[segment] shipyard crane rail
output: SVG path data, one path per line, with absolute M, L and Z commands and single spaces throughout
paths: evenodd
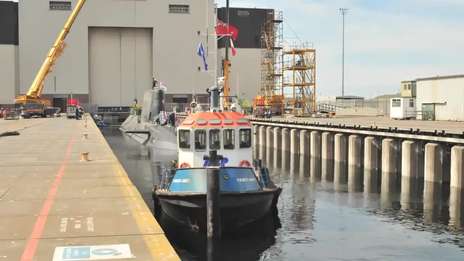
M 38 115 L 46 116 L 46 108 L 51 106 L 50 100 L 41 97 L 44 89 L 44 81 L 51 71 L 53 66 L 65 48 L 65 40 L 69 33 L 77 17 L 85 3 L 87 0 L 79 0 L 66 22 L 63 28 L 59 34 L 48 54 L 36 75 L 26 95 L 17 96 L 15 100 L 16 104 L 24 106 L 31 104 L 34 109 L 34 112 Z

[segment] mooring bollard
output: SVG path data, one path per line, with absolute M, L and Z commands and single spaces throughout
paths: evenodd
M 219 186 L 220 159 L 221 161 L 223 156 L 217 155 L 217 151 L 210 151 L 209 156 L 205 156 L 204 159 L 209 161 L 207 172 L 207 197 L 206 201 L 207 213 L 207 238 L 211 240 L 220 239 L 222 235 L 221 219 L 220 210 L 220 190 Z
M 85 152 L 81 153 L 80 161 L 82 162 L 86 162 L 90 161 L 89 154 L 89 152 Z

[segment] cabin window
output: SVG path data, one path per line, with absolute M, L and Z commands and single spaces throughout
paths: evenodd
M 209 136 L 210 150 L 218 150 L 221 148 L 220 135 L 220 130 L 218 129 L 212 129 L 211 131 L 210 129 Z
M 206 150 L 206 130 L 196 130 L 195 133 L 195 149 L 198 150 Z
M 179 147 L 182 149 L 190 149 L 191 145 L 190 140 L 190 130 L 180 130 L 179 133 Z
M 234 146 L 235 142 L 235 131 L 232 129 L 227 129 L 223 130 L 224 149 L 228 150 L 232 150 L 236 147 Z
M 251 129 L 241 129 L 240 132 L 240 148 L 250 148 L 251 146 Z

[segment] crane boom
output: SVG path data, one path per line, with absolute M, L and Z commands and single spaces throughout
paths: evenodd
M 64 42 L 84 4 L 85 4 L 86 0 L 79 0 L 77 4 L 68 18 L 63 28 L 59 34 L 48 54 L 35 77 L 26 95 L 20 96 L 16 98 L 16 104 L 25 104 L 29 102 L 45 104 L 49 101 L 47 101 L 40 99 L 42 93 L 44 88 L 44 81 L 51 70 L 57 59 L 61 54 L 65 46 L 65 42 Z

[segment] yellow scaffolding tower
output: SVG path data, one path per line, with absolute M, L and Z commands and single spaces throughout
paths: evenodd
M 291 113 L 297 116 L 309 116 L 316 112 L 316 49 L 303 47 L 292 48 L 283 52 L 284 58 L 284 72 L 283 93 L 286 105 L 291 111 Z
M 283 15 L 282 11 L 272 11 L 267 14 L 267 20 L 262 28 L 261 35 L 261 45 L 263 49 L 262 53 L 261 70 L 261 86 L 259 91 L 259 95 L 255 99 L 255 110 L 257 106 L 265 110 L 271 110 L 274 115 L 282 114 L 283 110 L 283 100 L 281 95 L 282 91 L 283 75 L 283 57 L 282 53 L 283 47 Z

